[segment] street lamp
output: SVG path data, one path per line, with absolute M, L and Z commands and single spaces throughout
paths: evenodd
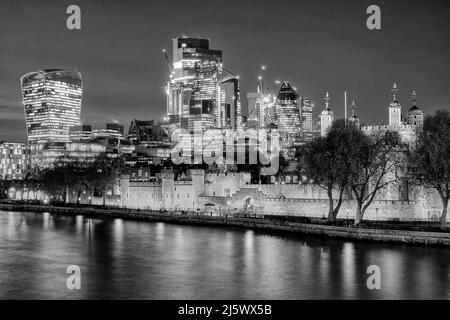
M 323 219 L 325 219 L 324 211 L 325 205 L 324 203 L 322 206 L 322 209 Z

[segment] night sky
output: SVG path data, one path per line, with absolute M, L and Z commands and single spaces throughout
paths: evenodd
M 361 0 L 322 0 L 316 1 L 284 0 L 268 1 L 240 0 L 124 1 L 0 0 L 0 140 L 22 141 L 26 139 L 24 116 L 19 79 L 25 73 L 44 68 L 74 68 L 82 72 L 84 86 L 82 112 L 82 121 L 97 126 L 106 122 L 119 121 L 127 127 L 132 119 L 161 119 L 166 111 L 164 85 L 168 75 L 168 67 L 161 53 L 162 48 L 171 49 L 171 39 L 183 35 L 209 38 L 212 49 L 223 49 L 224 67 L 240 76 L 241 84 L 242 106 L 247 107 L 246 92 L 255 90 L 261 65 L 266 65 L 265 77 L 270 85 L 274 87 L 275 80 L 288 80 L 297 88 L 299 94 L 310 97 L 315 105 L 314 118 L 323 108 L 323 96 L 327 90 L 331 96 L 331 107 L 339 117 L 343 117 L 344 90 L 348 91 L 349 101 L 355 100 L 362 123 L 371 124 L 388 122 L 387 107 L 392 98 L 390 91 L 393 81 L 399 85 L 399 99 L 405 113 L 409 109 L 411 90 L 417 90 L 419 107 L 427 114 L 450 107 L 450 36 L 450 1 L 410 0 L 369 1 Z M 74 3 L 81 7 L 82 30 L 69 31 L 66 27 L 66 7 Z M 372 4 L 381 6 L 381 30 L 370 31 L 366 27 L 366 7 Z

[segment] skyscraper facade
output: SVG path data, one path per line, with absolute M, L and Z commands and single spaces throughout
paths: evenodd
M 302 132 L 303 140 L 306 141 L 311 141 L 313 138 L 313 125 L 312 110 L 313 108 L 311 102 L 309 98 L 302 98 L 301 101 L 301 108 L 302 128 Z
M 178 123 L 181 127 L 192 131 L 194 128 L 194 121 L 201 121 L 203 131 L 222 123 L 220 108 L 220 76 L 222 72 L 222 51 L 218 50 L 213 50 L 209 48 L 209 40 L 205 39 L 191 38 L 177 38 L 173 40 L 173 68 L 169 82 L 167 86 L 167 111 L 170 123 Z
M 302 130 L 298 105 L 298 95 L 288 82 L 284 82 L 281 87 L 276 101 L 275 112 L 276 124 L 278 127 L 284 152 L 301 142 L 301 130 Z
M 80 118 L 82 98 L 82 82 L 81 75 L 77 70 L 55 69 L 45 69 L 26 74 L 21 79 L 21 85 L 26 122 L 28 142 L 30 144 L 54 142 L 69 142 L 69 127 L 80 124 Z
M 240 100 L 239 79 L 235 76 L 230 76 L 232 77 L 227 77 L 221 80 L 220 85 L 220 110 L 219 108 L 220 116 L 219 114 L 220 123 L 218 123 L 218 127 L 223 128 L 227 128 L 235 130 L 239 130 L 242 129 L 242 123 L 241 104 Z

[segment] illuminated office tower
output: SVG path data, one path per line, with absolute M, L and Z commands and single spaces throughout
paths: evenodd
M 21 84 L 25 114 L 27 131 L 28 143 L 31 144 L 53 142 L 69 142 L 69 127 L 80 124 L 80 119 L 82 96 L 82 83 L 81 74 L 75 70 L 53 69 L 44 69 L 24 75 L 21 79 Z
M 298 95 L 288 82 L 284 82 L 282 85 L 277 97 L 275 109 L 276 124 L 278 127 L 280 134 L 280 138 L 282 142 L 283 148 L 285 151 L 299 144 L 301 140 L 301 126 L 300 115 L 298 105 Z
M 241 105 L 240 98 L 239 81 L 238 77 L 233 75 L 222 79 L 220 83 L 220 117 L 219 115 L 220 123 L 217 125 L 222 128 L 227 128 L 235 130 L 239 130 L 242 129 L 242 122 Z
M 313 108 L 311 102 L 309 98 L 302 98 L 301 101 L 301 112 L 302 124 L 303 140 L 306 141 L 311 141 L 313 138 L 313 129 L 312 110 Z
M 276 125 L 275 113 L 275 109 L 276 99 L 275 95 L 265 94 L 258 92 L 253 93 L 247 93 L 249 119 L 248 118 L 250 128 L 266 128 L 272 125 Z
M 253 128 L 255 129 L 260 127 L 260 121 L 262 110 L 262 94 L 259 92 L 248 92 L 247 94 L 248 108 L 248 118 L 247 122 L 249 128 Z
M 220 77 L 222 70 L 222 51 L 218 50 L 211 50 L 209 47 L 209 40 L 205 39 L 191 38 L 177 38 L 173 40 L 173 67 L 169 82 L 167 86 L 167 111 L 170 123 L 177 123 L 183 128 L 193 130 L 195 121 L 201 121 L 203 131 L 222 123 L 221 114 L 219 109 L 220 101 Z

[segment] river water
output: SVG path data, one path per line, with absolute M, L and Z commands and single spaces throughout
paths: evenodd
M 119 219 L 102 220 L 34 213 L 0 212 L 0 299 L 450 299 L 450 249 L 432 248 L 361 242 L 352 242 L 303 236 L 282 236 L 243 229 L 172 225 L 174 224 L 131 221 Z M 80 267 L 81 289 L 69 290 L 65 283 L 70 274 L 66 273 L 68 265 L 75 265 Z M 369 290 L 367 284 L 368 274 L 367 269 L 372 264 L 380 267 L 381 289 Z

